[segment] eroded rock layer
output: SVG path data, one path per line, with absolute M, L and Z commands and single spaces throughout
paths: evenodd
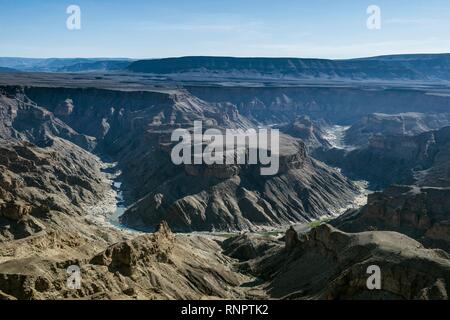
M 365 230 L 381 230 L 396 231 L 407 235 L 419 241 L 425 245 L 432 248 L 441 248 L 450 252 L 450 188 L 433 188 L 427 187 L 421 188 L 413 186 L 392 186 L 383 191 L 369 195 L 367 205 L 356 211 L 350 211 L 333 221 L 333 224 L 344 231 L 355 232 L 359 232 Z

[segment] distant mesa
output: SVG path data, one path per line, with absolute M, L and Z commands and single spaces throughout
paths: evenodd
M 177 77 L 189 76 L 189 79 L 199 78 L 266 79 L 302 80 L 320 79 L 325 80 L 360 80 L 383 81 L 450 81 L 450 54 L 416 54 L 414 55 L 397 55 L 341 60 L 336 60 L 305 58 L 224 57 L 202 56 L 192 56 L 173 58 L 135 60 L 124 58 L 74 58 L 62 59 L 58 58 L 44 59 L 18 58 L 0 58 L 0 68 L 7 68 L 27 72 L 127 72 L 179 76 Z
M 405 55 L 377 57 L 360 59 L 340 60 L 289 58 L 246 58 L 197 56 L 146 60 L 141 60 L 130 63 L 127 69 L 133 72 L 159 74 L 187 74 L 194 76 L 253 78 L 315 79 L 319 78 L 333 80 L 339 79 L 356 80 L 366 79 L 381 80 L 404 80 L 429 81 L 450 80 L 450 54 L 432 54 L 428 55 Z
M 0 73 L 3 69 L 12 70 L 8 72 L 15 72 L 19 71 L 26 72 L 81 72 L 104 71 L 109 71 L 122 70 L 126 68 L 132 60 L 124 58 L 124 59 L 119 58 L 115 59 L 105 58 L 91 58 L 93 59 L 85 58 L 52 58 L 46 59 L 28 58 L 0 57 Z

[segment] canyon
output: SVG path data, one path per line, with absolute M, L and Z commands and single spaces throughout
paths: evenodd
M 445 299 L 450 293 L 449 221 L 450 155 L 450 90 L 443 70 L 433 74 L 422 66 L 431 63 L 442 64 L 447 55 L 367 59 L 342 62 L 346 71 L 337 72 L 340 63 L 318 60 L 190 58 L 143 61 L 54 61 L 57 72 L 29 72 L 52 61 L 9 61 L 8 69 L 25 65 L 23 72 L 0 72 L 0 299 Z M 280 129 L 279 173 L 268 176 L 260 175 L 261 164 L 173 164 L 170 153 L 176 144 L 170 137 L 175 129 L 193 130 L 196 121 L 201 121 L 204 129 Z M 367 267 L 378 265 L 384 274 L 382 290 L 367 290 Z M 72 290 L 66 286 L 68 266 L 79 265 L 83 275 L 82 289 Z M 377 75 L 377 68 L 394 70 L 389 76 Z

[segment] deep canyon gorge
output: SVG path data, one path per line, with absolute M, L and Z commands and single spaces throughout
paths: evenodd
M 450 288 L 450 93 L 445 72 L 424 68 L 423 63 L 444 64 L 448 56 L 421 56 L 403 61 L 400 57 L 387 61 L 379 60 L 347 61 L 343 72 L 338 64 L 320 61 L 230 60 L 219 58 L 122 62 L 123 69 L 83 72 L 84 63 L 56 72 L 0 72 L 0 298 L 9 299 L 265 299 L 448 299 Z M 280 129 L 280 172 L 271 176 L 260 175 L 260 164 L 174 165 L 170 157 L 172 131 L 181 128 L 191 130 L 195 121 L 202 121 L 205 130 L 272 128 Z M 383 270 L 383 289 L 373 291 L 366 289 L 367 267 L 376 264 Z M 75 291 L 66 287 L 67 267 L 78 264 L 83 272 L 83 287 Z M 385 78 L 380 67 L 393 69 Z

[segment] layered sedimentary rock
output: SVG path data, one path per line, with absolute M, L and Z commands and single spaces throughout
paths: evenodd
M 141 60 L 133 62 L 126 68 L 131 71 L 141 73 L 162 74 L 190 78 L 225 78 L 256 79 L 322 79 L 326 80 L 335 79 L 340 80 L 344 79 L 361 80 L 373 79 L 380 80 L 448 80 L 448 63 L 450 59 L 449 54 L 432 55 L 406 55 L 386 56 L 360 59 L 338 60 L 290 58 L 255 58 L 217 57 L 199 56 L 161 59 Z
M 407 235 L 417 240 L 428 247 L 435 248 L 440 248 L 450 251 L 450 188 L 423 188 L 412 186 L 392 186 L 381 192 L 377 192 L 368 196 L 368 202 L 366 206 L 354 211 L 350 211 L 333 221 L 333 225 L 345 231 L 352 232 L 360 232 L 366 230 L 379 230 L 396 231 Z
M 288 299 L 448 299 L 450 290 L 450 256 L 443 251 L 426 249 L 418 242 L 399 233 L 391 232 L 378 232 L 346 233 L 324 224 L 299 237 L 293 233 L 289 236 L 295 238 L 295 244 L 281 249 L 274 248 L 261 258 L 250 260 L 241 264 L 241 268 L 257 275 L 266 282 L 261 286 L 270 297 Z M 367 285 L 368 279 L 372 273 L 367 273 L 370 266 L 379 266 L 381 289 L 370 290 Z
M 131 206 L 122 218 L 122 223 L 139 229 L 150 229 L 163 220 L 167 221 L 172 228 L 177 231 L 246 230 L 254 230 L 259 226 L 278 226 L 296 222 L 303 222 L 334 214 L 350 203 L 358 192 L 358 188 L 336 171 L 309 157 L 304 144 L 300 141 L 287 136 L 280 136 L 280 158 L 279 172 L 272 176 L 263 176 L 260 171 L 261 165 L 187 165 L 175 166 L 170 162 L 169 155 L 170 148 L 161 150 L 157 167 L 152 168 L 141 177 L 148 181 L 146 192 L 142 199 Z M 146 163 L 134 158 L 132 163 Z M 148 168 L 152 167 L 150 162 Z
M 0 264 L 0 297 L 14 299 L 62 299 L 66 298 L 95 299 L 189 299 L 218 298 L 240 299 L 254 297 L 258 290 L 251 292 L 249 288 L 240 287 L 241 284 L 253 281 L 251 277 L 235 272 L 231 259 L 220 253 L 220 247 L 215 241 L 197 236 L 174 236 L 166 224 L 162 224 L 154 234 L 138 236 L 131 240 L 118 242 L 95 254 L 87 255 L 75 259 L 68 256 L 46 258 L 35 257 L 8 261 Z M 76 266 L 80 268 L 81 286 L 73 288 L 67 285 L 67 270 L 68 266 Z M 262 297 L 262 290 L 258 297 Z
M 331 145 L 326 138 L 325 139 L 326 134 L 323 128 L 328 126 L 328 124 L 321 121 L 312 121 L 309 117 L 305 116 L 298 117 L 289 124 L 277 126 L 281 131 L 286 133 L 292 136 L 300 139 L 305 142 L 308 148 L 311 150 L 321 147 L 322 148 L 330 148 Z
M 93 204 L 104 198 L 104 192 L 108 189 L 108 183 L 101 173 L 102 164 L 99 159 L 73 144 L 67 141 L 56 138 L 44 149 L 26 142 L 17 142 L 13 140 L 0 140 L 0 238 L 7 239 L 22 238 L 42 230 L 42 222 L 38 221 L 48 219 L 59 212 L 71 214 L 75 216 L 85 214 L 83 208 L 88 205 Z
M 377 87 L 367 87 L 352 84 L 341 86 L 326 85 L 312 86 L 280 86 L 276 85 L 272 86 L 187 86 L 186 89 L 195 96 L 207 102 L 217 104 L 232 104 L 237 108 L 240 114 L 253 121 L 265 124 L 280 124 L 292 122 L 295 117 L 307 115 L 313 120 L 323 119 L 331 123 L 342 125 L 351 125 L 369 114 L 376 113 L 395 114 L 407 112 L 430 113 L 448 113 L 450 108 L 450 99 L 448 95 L 411 87 L 404 89 Z
M 264 256 L 265 256 L 268 251 L 274 248 L 278 248 L 281 246 L 281 242 L 277 239 L 275 235 L 273 236 L 261 234 L 245 233 L 241 233 L 240 235 L 234 236 L 229 238 L 222 241 L 221 245 L 224 254 L 228 256 L 239 260 L 240 261 L 246 261 Z
M 410 136 L 417 135 L 428 131 L 437 130 L 450 125 L 450 113 L 438 114 L 412 113 L 392 114 L 394 115 L 377 113 L 368 115 L 349 128 L 345 133 L 345 140 L 347 144 L 357 146 L 363 146 L 367 145 L 372 137 L 377 135 Z
M 165 220 L 176 230 L 234 230 L 251 229 L 258 225 L 277 226 L 296 221 L 306 221 L 335 213 L 349 204 L 358 191 L 355 186 L 336 171 L 309 157 L 301 141 L 285 135 L 281 144 L 280 169 L 278 175 L 262 178 L 259 166 L 233 165 L 193 165 L 174 166 L 170 157 L 171 148 L 170 135 L 176 128 L 190 128 L 197 119 L 207 128 L 253 128 L 252 121 L 242 116 L 236 107 L 209 104 L 193 96 L 183 89 L 165 89 L 150 91 L 117 91 L 111 90 L 32 87 L 28 88 L 4 87 L 5 104 L 4 123 L 11 123 L 4 128 L 5 136 L 29 140 L 43 147 L 51 144 L 54 137 L 60 137 L 76 142 L 82 138 L 93 143 L 84 146 L 117 161 L 125 189 L 125 197 L 131 207 L 122 221 L 130 226 L 146 230 L 154 228 L 161 220 Z M 38 119 L 32 117 L 36 114 L 43 114 Z M 16 114 L 22 114 L 20 122 Z
M 310 157 L 303 142 L 283 135 L 279 174 L 272 176 L 260 176 L 260 166 L 234 165 L 174 165 L 170 158 L 170 134 L 176 128 L 191 128 L 194 121 L 202 120 L 206 128 L 246 128 L 292 122 L 298 133 L 313 141 L 318 137 L 306 119 L 295 125 L 295 116 L 310 114 L 312 122 L 319 118 L 345 123 L 354 121 L 367 113 L 413 111 L 448 112 L 449 96 L 413 89 L 406 90 L 354 87 L 240 87 L 202 86 L 185 89 L 156 86 L 136 91 L 117 83 L 114 89 L 64 87 L 3 87 L 0 97 L 0 242 L 0 299 L 38 299 L 61 298 L 105 299 L 127 298 L 140 299 L 260 298 L 380 298 L 449 299 L 449 257 L 444 251 L 424 249 L 420 243 L 398 233 L 382 232 L 345 233 L 323 225 L 300 237 L 293 227 L 285 235 L 286 246 L 268 234 L 246 234 L 223 241 L 223 236 L 173 235 L 168 225 L 176 231 L 258 229 L 314 220 L 338 211 L 352 201 L 357 191 L 354 185 L 339 172 Z M 368 147 L 345 159 L 352 169 L 366 167 L 355 172 L 374 181 L 411 181 L 422 185 L 447 186 L 449 180 L 448 127 L 440 130 L 400 139 L 374 136 Z M 378 194 L 369 199 L 369 206 L 357 212 L 372 224 L 403 232 L 432 247 L 441 247 L 448 242 L 447 190 L 443 188 L 408 188 L 386 195 Z M 163 220 L 168 220 L 151 235 L 140 235 L 101 224 L 96 210 L 111 190 L 101 171 L 103 164 L 93 153 L 98 153 L 119 164 L 126 202 L 131 205 L 122 221 L 133 227 L 152 231 Z M 382 291 L 368 291 L 366 285 L 368 265 L 378 265 L 382 273 Z M 80 265 L 83 280 L 81 289 L 71 290 L 67 285 L 67 267 Z
M 450 127 L 445 127 L 439 130 L 426 132 L 415 136 L 376 135 L 371 138 L 367 147 L 349 151 L 333 149 L 329 150 L 316 151 L 314 155 L 330 165 L 342 168 L 344 173 L 355 178 L 368 180 L 375 189 L 387 187 L 391 184 L 415 184 L 421 186 L 450 187 Z
M 128 59 L 113 59 L 81 58 L 27 58 L 5 57 L 0 57 L 0 72 L 2 67 L 7 67 L 6 70 L 11 70 L 8 72 L 77 72 L 108 71 L 124 69 L 132 61 Z
M 15 87 L 10 88 L 0 88 L 0 137 L 7 139 L 12 139 L 30 142 L 43 147 L 50 143 L 53 137 L 58 137 L 70 141 L 83 148 L 90 151 L 94 149 L 96 142 L 95 138 L 87 135 L 80 134 L 58 118 L 51 112 L 45 108 L 39 106 L 27 97 L 23 92 L 23 88 Z M 69 109 L 64 112 L 68 112 L 70 109 L 70 101 L 66 101 L 69 105 L 65 107 L 60 107 L 57 111 L 60 116 L 64 113 L 63 108 Z
M 250 235 L 243 235 L 223 241 L 221 248 L 216 241 L 197 235 L 173 235 L 164 222 L 153 235 L 138 236 L 131 240 L 120 241 L 94 254 L 89 254 L 68 260 L 65 256 L 44 258 L 37 256 L 0 262 L 0 290 L 2 299 L 51 299 L 72 298 L 95 299 L 186 299 L 219 298 L 243 299 L 248 298 L 327 299 L 448 299 L 450 275 L 450 256 L 443 251 L 426 249 L 419 243 L 403 235 L 393 232 L 367 232 L 352 234 L 343 232 L 326 225 L 322 225 L 301 236 L 293 232 L 284 238 L 292 244 L 285 247 L 278 240 Z M 82 285 L 78 290 L 67 287 L 67 267 L 76 265 L 81 269 Z M 381 279 L 381 290 L 369 290 L 367 286 L 368 268 L 374 265 L 379 267 Z M 228 255 L 238 258 L 241 262 L 231 259 Z

